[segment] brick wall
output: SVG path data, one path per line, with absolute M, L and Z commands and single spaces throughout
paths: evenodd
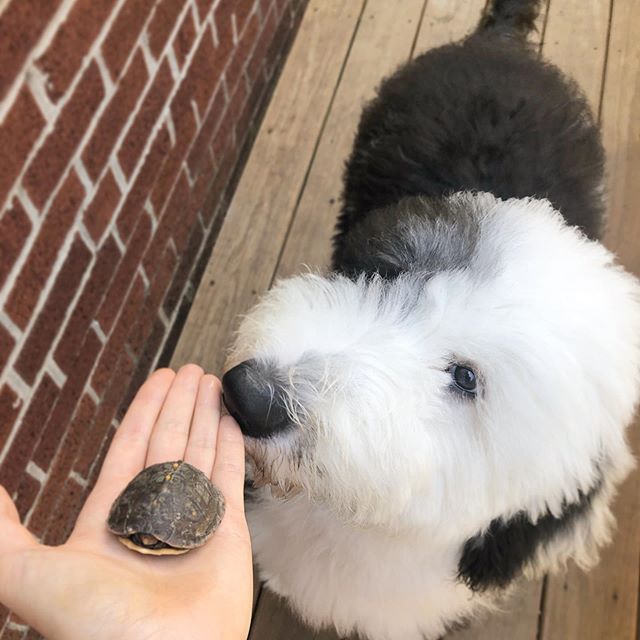
M 31 531 L 51 545 L 63 541 L 96 475 L 109 440 L 135 389 L 174 345 L 223 216 L 241 164 L 287 48 L 304 9 L 305 0 L 3 0 L 0 9 L 0 482 L 10 491 Z M 1 638 L 39 637 L 5 611 L 0 611 Z

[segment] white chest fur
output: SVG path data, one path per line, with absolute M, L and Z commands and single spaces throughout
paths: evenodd
M 456 577 L 460 544 L 431 543 L 428 536 L 415 533 L 390 534 L 372 529 L 356 528 L 342 522 L 332 513 L 300 496 L 285 502 L 273 498 L 265 491 L 257 502 L 248 504 L 247 511 L 255 556 L 260 568 L 260 576 L 272 590 L 285 597 L 306 622 L 315 627 L 333 625 L 343 635 L 357 630 L 372 640 L 419 640 L 439 637 L 445 630 L 445 624 L 469 616 L 476 610 L 489 604 L 489 598 L 472 594 Z

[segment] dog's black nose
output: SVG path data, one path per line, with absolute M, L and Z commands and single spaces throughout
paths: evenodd
M 236 419 L 245 435 L 256 438 L 268 437 L 284 430 L 291 425 L 284 403 L 284 397 L 281 387 L 273 380 L 273 376 L 255 360 L 247 360 L 234 367 L 225 373 L 222 379 L 223 395 L 224 402 L 230 414 Z

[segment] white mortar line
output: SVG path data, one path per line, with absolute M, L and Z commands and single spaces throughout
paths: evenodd
M 124 195 L 128 193 L 129 185 L 126 177 L 120 165 L 116 154 L 112 154 L 107 162 L 106 166 L 97 182 L 98 184 L 106 172 L 106 168 L 110 169 L 116 182 L 121 194 Z
M 1 308 L 0 311 L 0 322 L 12 337 L 17 344 L 21 340 L 23 332 L 21 330 Z
M 100 404 L 101 400 L 97 393 L 89 383 L 85 388 L 85 389 L 84 393 L 90 397 L 96 406 Z
M 170 138 L 171 146 L 174 147 L 176 143 L 176 138 L 175 127 L 172 116 L 170 110 L 165 114 L 165 120 L 169 137 Z
M 93 55 L 93 58 L 96 63 L 98 69 L 102 79 L 105 89 L 105 93 L 108 95 L 115 93 L 116 85 L 113 80 L 105 62 L 101 49 L 97 48 Z
M 66 382 L 68 377 L 59 367 L 54 361 L 53 356 L 52 349 L 47 356 L 44 365 L 44 369 L 48 372 L 50 376 L 59 387 L 62 388 Z
M 121 254 L 124 255 L 126 252 L 127 247 L 121 238 L 116 226 L 114 224 L 111 229 L 110 233 L 114 240 Z
M 140 276 L 143 282 L 144 287 L 146 292 L 148 291 L 150 286 L 150 282 L 148 277 L 142 264 L 138 266 L 137 272 Z
M 82 488 L 86 488 L 88 483 L 86 479 L 82 478 L 77 472 L 72 470 L 68 475 L 68 479 L 72 479 L 79 484 Z
M 159 64 L 154 57 L 149 47 L 148 32 L 146 26 L 141 33 L 141 36 L 139 37 L 138 44 L 142 53 L 147 70 L 150 77 L 153 78 L 159 66 Z
M 94 319 L 91 323 L 90 326 L 94 331 L 99 339 L 103 344 L 107 342 L 107 336 L 102 329 L 98 321 Z
M 46 482 L 48 477 L 46 473 L 36 464 L 32 461 L 29 461 L 25 470 L 30 475 L 39 482 L 44 485 Z
M 52 122 L 58 114 L 56 106 L 50 100 L 46 90 L 48 82 L 48 75 L 33 64 L 27 71 L 25 75 L 25 83 L 30 89 L 33 97 L 47 122 Z

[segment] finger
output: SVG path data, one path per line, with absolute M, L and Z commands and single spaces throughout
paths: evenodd
M 175 373 L 169 369 L 160 369 L 153 373 L 140 389 L 136 395 L 114 437 L 106 457 L 95 487 L 88 498 L 78 519 L 77 529 L 81 529 L 85 526 L 91 527 L 97 519 L 102 524 L 113 501 L 131 479 L 144 468 L 150 436 L 171 385 L 175 377 Z
M 186 448 L 200 380 L 205 372 L 198 366 L 191 363 L 182 367 L 178 372 L 171 386 L 152 432 L 146 459 L 146 466 L 158 463 L 182 459 Z
M 221 419 L 218 431 L 215 460 L 211 480 L 221 490 L 224 496 L 228 510 L 244 513 L 244 502 L 243 498 L 245 469 L 245 459 L 243 438 L 237 422 L 230 416 L 225 416 Z
M 215 456 L 216 440 L 220 419 L 221 383 L 214 375 L 205 375 L 200 380 L 194 413 L 185 453 L 184 460 L 203 471 L 207 476 L 211 477 Z

